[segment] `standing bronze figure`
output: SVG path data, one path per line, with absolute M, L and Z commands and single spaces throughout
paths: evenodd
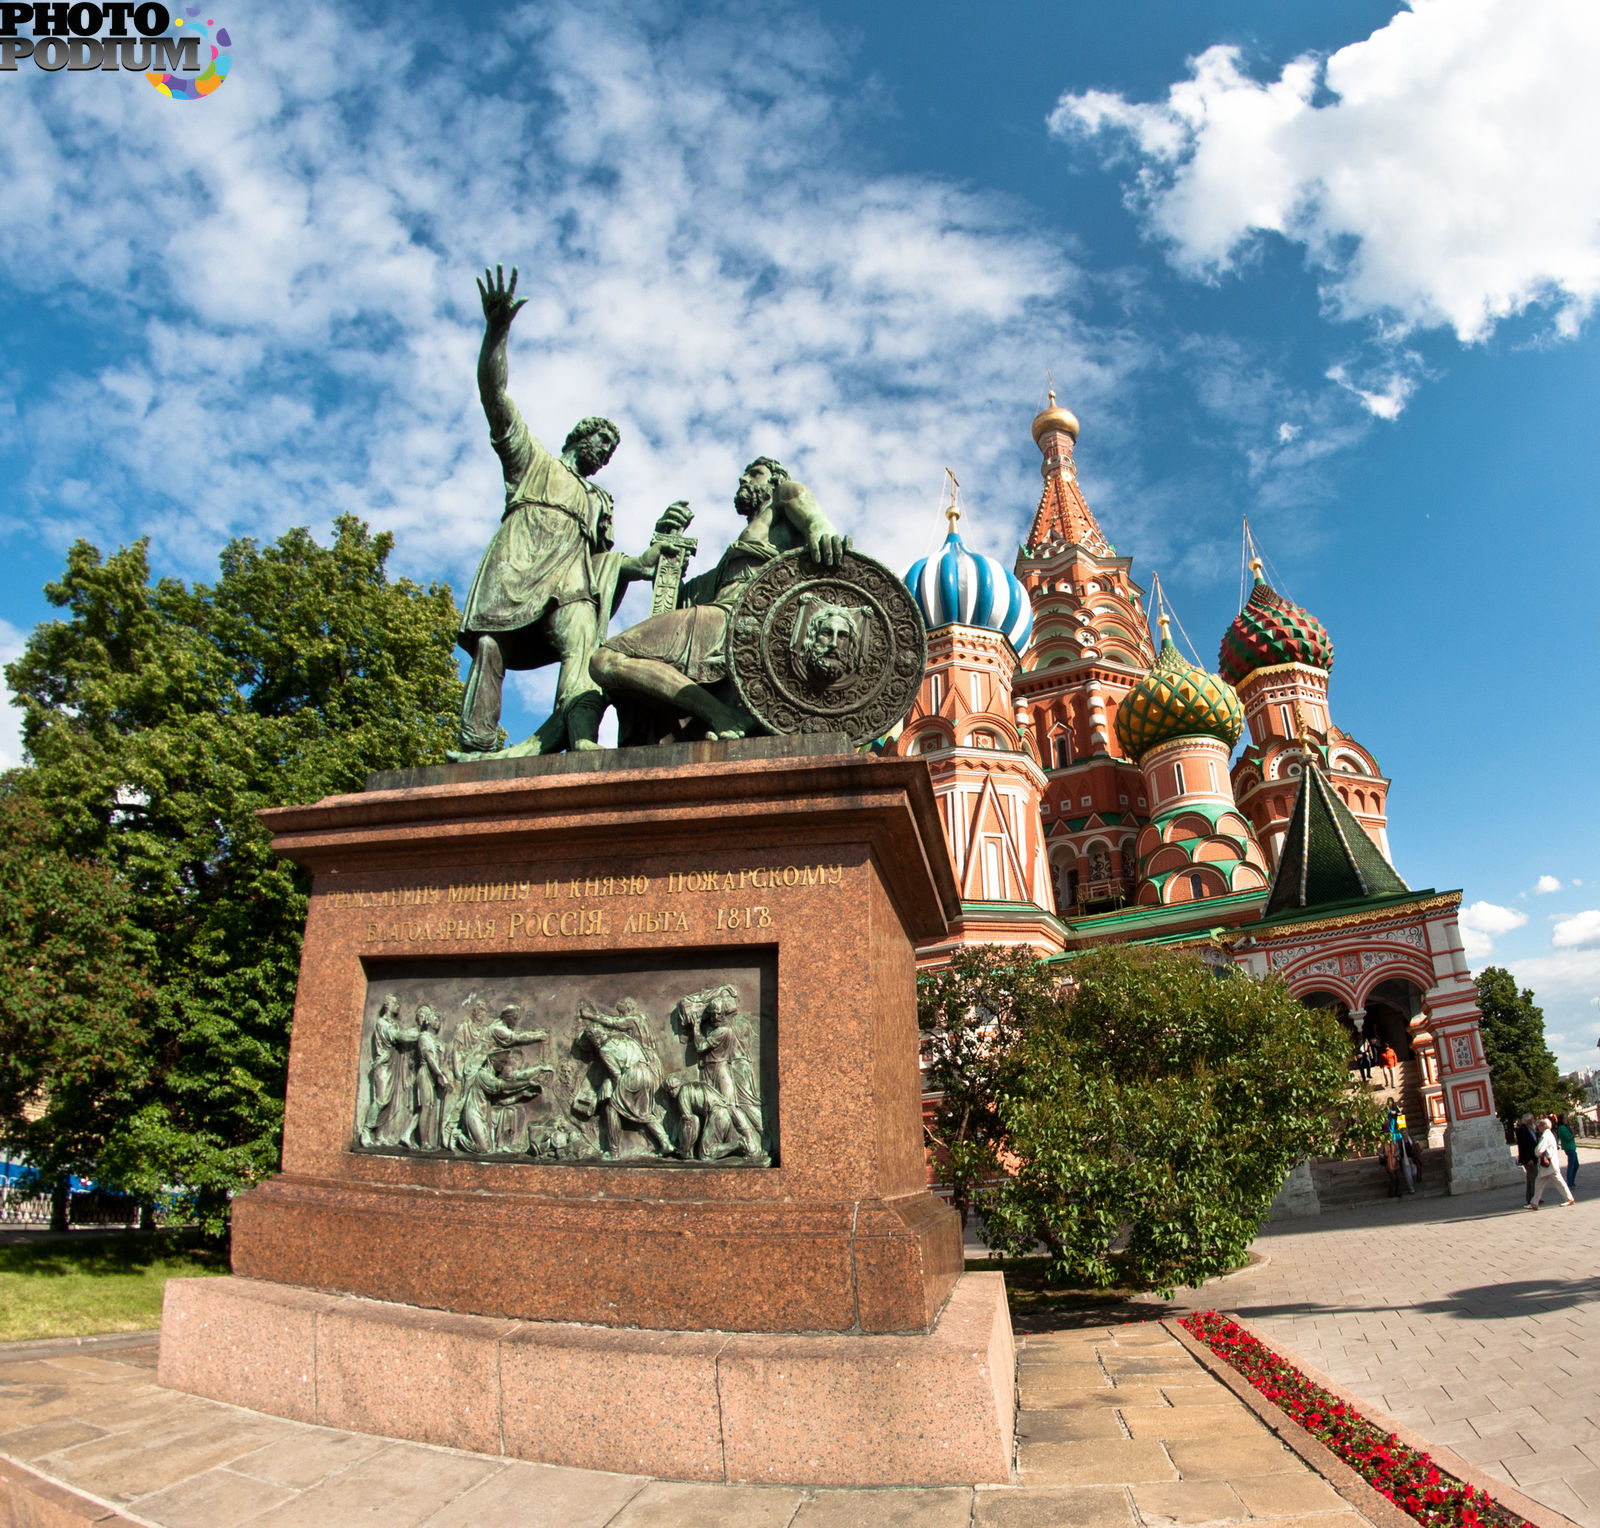
M 659 541 L 637 559 L 612 554 L 613 503 L 609 494 L 590 479 L 611 460 L 621 437 L 616 424 L 602 417 L 583 418 L 569 432 L 557 457 L 532 434 L 507 391 L 507 343 L 512 320 L 527 300 L 516 298 L 517 271 L 506 284 L 501 266 L 478 281 L 486 326 L 477 369 L 480 394 L 504 478 L 505 506 L 501 522 L 482 558 L 468 594 L 458 641 L 472 659 L 455 759 L 469 759 L 497 750 L 504 673 L 559 663 L 553 714 L 532 740 L 512 751 L 530 753 L 595 747 L 604 701 L 589 671 L 592 656 L 629 580 L 649 574 L 661 554 Z M 687 511 L 668 510 L 657 530 L 667 535 L 687 524 Z

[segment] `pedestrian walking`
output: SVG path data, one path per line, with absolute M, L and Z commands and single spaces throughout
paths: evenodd
M 1363 1039 L 1357 1053 L 1356 1064 L 1359 1070 L 1363 1081 L 1370 1083 L 1371 1072 L 1374 1060 L 1370 1043 Z
M 1565 1181 L 1569 1189 L 1575 1190 L 1575 1182 L 1578 1170 L 1577 1144 L 1570 1118 L 1557 1118 L 1555 1133 L 1557 1141 L 1565 1158 Z
M 1534 1192 L 1528 1208 L 1538 1210 L 1545 1189 L 1553 1185 L 1558 1193 L 1558 1199 L 1564 1208 L 1574 1203 L 1574 1195 L 1564 1178 L 1557 1160 L 1558 1149 L 1552 1119 L 1547 1118 L 1540 1121 L 1542 1129 L 1536 1144 L 1537 1173 Z
M 1537 1136 L 1533 1128 L 1534 1116 L 1530 1113 L 1525 1113 L 1519 1118 L 1515 1132 L 1518 1165 L 1523 1168 L 1525 1175 L 1525 1205 L 1531 1204 L 1538 1170 L 1537 1155 Z
M 1391 1088 L 1395 1087 L 1394 1071 L 1398 1063 L 1398 1058 L 1392 1046 L 1386 1044 L 1381 1052 L 1380 1059 L 1385 1077 L 1385 1086 Z

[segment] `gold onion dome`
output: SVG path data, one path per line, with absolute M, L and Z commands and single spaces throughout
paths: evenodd
M 1117 736 L 1128 756 L 1136 760 L 1160 744 L 1184 736 L 1211 736 L 1232 748 L 1242 735 L 1244 719 L 1240 701 L 1231 684 L 1184 659 L 1169 637 L 1164 636 L 1156 662 L 1145 678 L 1128 693 L 1117 709 L 1115 725 Z
M 1035 417 L 1032 426 L 1033 438 L 1037 446 L 1047 432 L 1066 432 L 1075 442 L 1079 433 L 1079 421 L 1071 411 L 1056 404 L 1055 394 L 1052 389 L 1049 393 L 1049 406 Z
M 1314 616 L 1273 589 L 1261 576 L 1259 560 L 1251 560 L 1256 579 L 1249 600 L 1224 633 L 1219 654 L 1219 672 L 1229 683 L 1238 684 L 1254 670 L 1293 662 L 1329 671 L 1333 660 L 1333 647 L 1326 629 Z

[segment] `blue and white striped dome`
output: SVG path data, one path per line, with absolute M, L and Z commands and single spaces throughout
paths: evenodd
M 906 574 L 906 582 L 921 610 L 928 630 L 955 623 L 998 631 L 1006 636 L 1021 655 L 1033 632 L 1033 612 L 1027 594 L 1016 577 L 994 558 L 968 550 L 952 528 L 938 554 L 918 561 Z

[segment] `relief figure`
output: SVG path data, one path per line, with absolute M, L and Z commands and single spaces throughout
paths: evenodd
M 413 1125 L 408 1053 L 418 1043 L 419 1031 L 402 1026 L 399 995 L 391 993 L 384 998 L 371 1030 L 368 1048 L 368 1102 L 359 1133 L 362 1146 L 397 1145 L 405 1141 Z
M 512 1065 L 509 1050 L 498 1049 L 485 1059 L 467 1081 L 458 1134 L 459 1149 L 485 1154 L 513 1150 L 520 1143 L 497 1139 L 511 1128 L 500 1116 L 508 1112 L 515 1121 L 515 1109 L 507 1107 L 536 1098 L 542 1091 L 544 1078 L 554 1074 L 554 1067 L 547 1064 L 519 1067 Z
M 681 1156 L 685 1159 L 716 1160 L 742 1150 L 742 1144 L 734 1124 L 733 1112 L 721 1094 L 689 1071 L 677 1071 L 667 1077 L 662 1085 L 678 1111 L 681 1136 Z
M 679 1003 L 679 1011 L 698 1059 L 702 1079 L 721 1097 L 729 1109 L 739 1149 L 752 1158 L 763 1155 L 761 1140 L 763 1121 L 757 1080 L 750 1058 L 753 1019 L 740 1013 L 738 994 L 732 985 L 723 985 L 689 995 Z
M 614 1158 L 622 1154 L 624 1127 L 643 1130 L 663 1156 L 675 1154 L 654 1095 L 661 1084 L 663 1068 L 650 1032 L 648 1018 L 633 1000 L 625 998 L 617 1003 L 615 1016 L 603 1014 L 588 1000 L 579 1003 L 580 1041 L 603 1071 L 594 1095 L 604 1127 L 603 1145 L 607 1156 Z
M 440 1043 L 441 1019 L 430 1005 L 423 1005 L 416 1011 L 417 1045 L 415 1128 L 415 1144 L 421 1151 L 439 1150 L 443 1139 L 442 1128 L 444 1108 L 453 1084 L 453 1079 Z

